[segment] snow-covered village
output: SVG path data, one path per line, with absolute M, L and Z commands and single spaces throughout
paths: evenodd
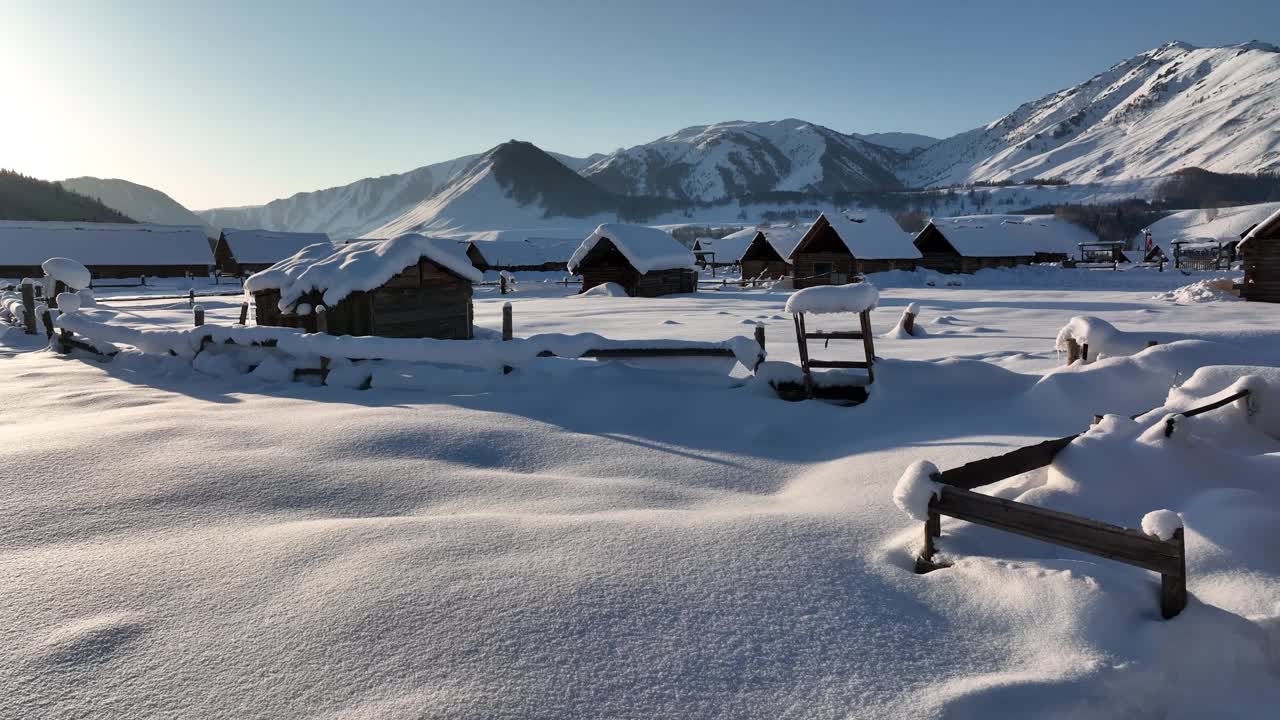
M 244 5 L 74 4 L 18 2 L 0 13 L 0 72 L 16 102 L 0 121 L 0 469 L 0 718 L 1276 718 L 1280 700 L 1280 47 L 1249 38 L 1280 25 L 1280 5 L 1241 1 L 1218 8 L 1136 1 L 1105 28 L 1037 6 L 995 22 L 938 2 L 930 30 L 906 7 L 797 5 L 797 19 L 726 21 L 724 10 L 660 7 L 583 9 L 561 1 L 487 8 L 389 1 L 306 13 Z M 216 53 L 166 39 L 196 29 L 229 42 Z M 861 27 L 856 49 L 838 41 L 849 22 Z M 423 97 L 380 97 L 408 81 Z

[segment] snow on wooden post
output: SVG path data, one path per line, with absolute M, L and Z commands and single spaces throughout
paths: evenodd
M 1183 528 L 1178 528 L 1174 532 L 1170 542 L 1174 544 L 1181 564 L 1181 572 L 1177 574 L 1161 573 L 1161 614 L 1164 619 L 1169 619 L 1179 614 L 1187 606 L 1186 569 L 1186 560 Z
M 239 320 L 238 324 L 243 326 L 247 324 L 248 305 L 249 305 L 247 301 L 242 301 L 240 308 Z
M 189 307 L 194 307 L 195 303 L 195 296 L 194 289 L 190 289 L 188 295 L 188 303 Z
M 500 294 L 505 296 L 507 293 L 507 281 L 505 273 L 500 273 L 499 278 Z
M 510 302 L 505 302 L 502 308 L 502 341 L 509 341 L 513 339 L 513 325 L 512 306 Z
M 199 327 L 203 325 L 205 321 L 205 311 L 202 305 L 192 305 L 194 326 Z
M 904 331 L 909 335 L 914 335 L 914 325 L 916 314 L 913 310 L 915 307 L 914 303 L 908 306 L 903 315 L 901 324 Z
M 1071 365 L 1080 359 L 1080 347 L 1078 343 L 1074 338 L 1069 337 L 1065 339 L 1065 343 L 1067 351 L 1067 359 L 1066 364 Z
M 315 332 L 319 334 L 328 334 L 326 306 L 318 305 L 314 308 L 315 325 L 316 329 Z
M 36 334 L 35 295 L 35 287 L 29 279 L 24 279 L 21 289 L 21 295 L 24 314 L 23 313 L 25 334 L 32 335 Z
M 1155 340 L 1148 340 L 1146 344 L 1147 349 L 1148 348 L 1156 346 L 1159 342 Z

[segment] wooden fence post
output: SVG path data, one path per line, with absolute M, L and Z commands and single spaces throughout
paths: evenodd
M 1080 346 L 1074 338 L 1066 338 L 1067 354 L 1067 365 L 1071 365 L 1079 359 L 1080 355 Z
M 910 305 L 904 313 L 902 320 L 902 326 L 909 336 L 914 334 L 915 313 L 910 311 Z
M 1083 343 L 1080 350 L 1081 356 L 1081 360 L 1082 364 L 1088 364 L 1089 360 L 1089 343 Z
M 188 295 L 188 303 L 189 307 L 194 307 L 195 303 L 195 296 L 194 289 L 190 289 Z
M 29 282 L 24 282 L 21 289 L 22 303 L 24 310 L 24 325 L 25 333 L 29 335 L 34 335 L 36 331 L 35 298 L 35 290 L 33 284 Z
M 43 311 L 42 316 L 43 322 L 45 326 L 45 330 L 47 339 L 52 340 L 54 333 L 53 321 L 51 311 L 46 307 Z
M 321 334 L 328 334 L 327 317 L 327 312 L 325 306 L 321 305 L 317 305 L 314 309 L 316 333 Z
M 499 280 L 500 290 L 500 294 L 504 296 L 508 293 L 506 275 L 500 272 Z
M 205 321 L 205 311 L 202 305 L 192 305 L 194 326 L 199 327 L 203 325 Z
M 1161 612 L 1163 618 L 1169 619 L 1179 614 L 1187 606 L 1186 571 L 1184 532 L 1182 528 L 1177 528 L 1174 533 L 1172 540 L 1177 547 L 1181 563 L 1181 571 L 1180 575 L 1161 574 Z
M 505 302 L 502 308 L 502 341 L 509 341 L 513 339 L 513 325 L 512 306 L 510 302 Z
M 240 307 L 239 324 L 243 326 L 247 324 L 248 302 L 243 300 Z
M 1155 340 L 1148 340 L 1146 344 L 1147 349 L 1148 348 L 1156 346 L 1159 343 Z
M 766 342 L 765 329 L 763 325 L 757 325 L 754 330 L 754 337 L 762 352 L 764 352 L 766 347 Z

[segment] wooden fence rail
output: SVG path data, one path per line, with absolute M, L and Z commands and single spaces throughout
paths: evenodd
M 1161 613 L 1166 619 L 1176 616 L 1187 604 L 1184 539 L 1181 528 L 1167 541 L 1150 537 L 1139 530 L 1118 527 L 1083 517 L 1010 500 L 984 495 L 971 490 L 1050 465 L 1058 453 L 1077 438 L 1076 434 L 1016 449 L 1001 455 L 968 463 L 932 476 L 942 487 L 929 504 L 929 516 L 925 523 L 923 549 L 915 564 L 916 572 L 922 574 L 947 566 L 933 561 L 936 550 L 934 539 L 941 535 L 940 517 L 944 515 L 1147 569 L 1161 574 Z M 1194 417 L 1249 397 L 1250 390 L 1242 389 L 1226 397 L 1180 413 L 1184 417 Z M 1171 418 L 1165 428 L 1166 437 L 1173 433 L 1174 426 Z

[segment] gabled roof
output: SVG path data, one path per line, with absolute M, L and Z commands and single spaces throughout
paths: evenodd
M 261 229 L 246 229 L 224 228 L 221 233 L 221 237 L 227 244 L 237 262 L 251 264 L 274 263 L 289 257 L 310 245 L 320 243 L 331 243 L 330 239 L 326 233 L 308 233 L 273 231 Z
M 1073 254 L 1081 243 L 1097 243 L 1097 237 L 1086 229 L 1050 215 L 977 215 L 934 219 L 929 222 L 937 229 L 960 255 L 966 257 L 1021 257 L 1034 255 L 1038 252 Z
M 739 262 L 758 231 L 754 228 L 745 228 L 718 239 L 712 238 L 698 238 L 696 242 L 701 252 L 714 252 L 714 262 L 719 263 L 734 263 Z
M 353 292 L 373 290 L 383 285 L 400 272 L 425 258 L 458 276 L 472 282 L 480 282 L 483 277 L 466 256 L 464 246 L 453 240 L 431 238 L 416 234 L 406 234 L 387 240 L 354 241 L 342 245 L 312 244 L 296 254 L 246 279 L 244 287 L 248 293 L 277 288 L 281 293 L 280 309 L 287 309 L 310 291 L 322 291 L 325 304 L 335 305 Z
M 112 223 L 0 221 L 0 265 L 38 265 L 52 257 L 67 257 L 89 267 L 100 266 L 175 266 L 212 265 L 213 257 L 204 229 L 200 226 Z
M 858 259 L 917 259 L 923 257 L 913 243 L 913 236 L 903 230 L 893 218 L 882 212 L 868 212 L 852 220 L 840 212 L 828 212 L 821 215 L 807 230 L 788 256 L 793 257 L 811 241 L 823 227 L 828 226 L 833 230 L 851 254 Z
M 568 262 L 568 270 L 575 273 L 579 264 L 601 240 L 608 239 L 641 274 L 655 271 L 677 269 L 695 269 L 695 259 L 691 250 L 663 231 L 652 227 L 620 224 L 602 224 L 582 242 Z

